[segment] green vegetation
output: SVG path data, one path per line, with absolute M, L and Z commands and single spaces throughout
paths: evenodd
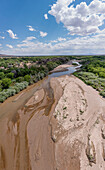
M 5 89 L 9 88 L 9 87 L 12 82 L 10 78 L 6 78 L 2 79 L 2 88 Z
M 80 114 L 81 116 L 84 112 L 84 110 L 83 112 L 80 108 Z
M 25 75 L 24 78 L 25 81 L 30 82 L 31 76 L 29 75 Z
M 16 83 L 15 86 L 12 86 L 7 89 L 5 89 L 1 92 L 0 93 L 0 102 L 4 102 L 7 98 L 13 96 L 17 93 L 18 93 L 22 90 L 26 88 L 28 86 L 28 82 L 25 82 L 25 81 L 21 83 Z
M 92 86 L 94 88 L 99 91 L 100 95 L 103 95 L 101 96 L 105 97 L 105 56 L 89 56 L 85 57 L 82 57 L 81 63 L 83 64 L 81 71 L 75 73 L 73 74 L 82 80 L 88 85 Z
M 66 110 L 67 108 L 68 107 L 64 107 L 63 110 Z
M 3 79 L 5 75 L 4 72 L 0 72 L 0 79 Z
M 29 85 L 33 84 L 42 79 L 49 74 L 49 72 L 59 65 L 62 64 L 66 63 L 70 60 L 74 60 L 74 59 L 78 61 L 83 65 L 80 71 L 79 71 L 74 74 L 86 83 L 86 84 L 90 85 L 94 88 L 99 91 L 100 95 L 104 96 L 105 98 L 105 56 L 51 56 L 29 57 L 25 56 L 27 57 L 1 57 L 0 60 L 0 102 L 1 102 L 5 101 L 8 97 L 12 96 L 24 89 Z M 62 109 L 66 111 L 66 107 Z M 80 110 L 80 114 L 84 114 L 81 112 Z M 74 65 L 76 65 L 75 62 Z
M 42 79 L 50 73 L 48 72 L 52 70 L 56 67 L 61 64 L 67 63 L 72 57 L 70 56 L 64 57 L 66 56 L 51 56 L 45 57 L 47 56 L 41 57 L 36 57 L 32 56 L 34 57 L 1 57 L 0 60 L 0 102 L 4 102 L 7 98 L 16 94 L 17 93 L 18 93 L 29 85 L 33 84 Z

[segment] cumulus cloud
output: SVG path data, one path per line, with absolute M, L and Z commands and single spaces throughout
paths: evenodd
M 44 32 L 40 31 L 40 36 L 42 37 L 46 37 L 48 33 L 46 32 Z
M 21 42 L 27 42 L 35 39 L 37 38 L 33 36 L 29 36 L 31 37 L 28 37 L 24 40 Z
M 37 38 L 33 36 L 29 36 L 31 37 L 27 37 L 24 41 L 23 39 L 22 43 L 17 45 L 17 47 L 28 47 L 33 45 L 34 43 L 31 41 L 36 39 Z
M 17 44 L 17 47 L 22 48 L 20 47 L 30 48 L 31 47 L 32 48 L 33 47 L 35 43 L 30 41 L 25 42 L 20 44 Z
M 0 36 L 0 39 L 5 39 L 5 37 L 4 36 Z
M 31 31 L 36 31 L 33 27 L 29 25 L 30 26 L 27 26 L 30 32 Z
M 13 39 L 18 39 L 17 35 L 12 32 L 14 31 L 10 30 L 8 30 L 6 31 L 10 34 L 8 35 Z
M 80 36 L 69 39 L 67 39 L 63 41 L 54 40 L 51 42 L 47 43 L 35 41 L 34 42 L 30 41 L 29 40 L 26 44 L 25 42 L 17 45 L 17 47 L 10 50 L 4 51 L 1 50 L 2 53 L 8 54 L 31 55 L 50 55 L 55 54 L 55 55 L 59 54 L 66 55 L 85 55 L 105 54 L 105 28 L 104 30 L 97 34 L 98 35 L 87 36 L 87 35 L 83 37 L 82 35 L 80 38 Z M 57 41 L 54 43 L 52 42 Z
M 91 34 L 96 33 L 99 31 L 99 27 L 103 25 L 105 17 L 105 3 L 104 1 L 96 0 L 92 0 L 90 4 L 88 5 L 87 6 L 86 2 L 82 2 L 74 7 L 72 3 L 72 5 L 70 4 L 74 1 L 72 0 L 57 0 L 57 2 L 51 6 L 51 10 L 48 13 L 53 16 L 54 16 L 58 24 L 59 22 L 63 23 L 65 28 L 69 31 L 70 34 L 75 35 L 73 34 L 83 35 L 83 36 Z
M 66 41 L 66 38 L 58 37 L 58 39 L 49 41 L 52 43 L 55 43 L 63 41 Z
M 5 45 L 11 49 L 13 48 L 13 46 L 9 44 L 7 44 Z
M 48 15 L 46 14 L 44 14 L 44 18 L 47 20 L 48 19 Z
M 57 43 L 59 41 L 55 40 L 51 40 L 50 42 L 53 43 Z
M 60 41 L 66 41 L 66 38 L 59 37 L 58 40 L 58 41 L 62 42 Z

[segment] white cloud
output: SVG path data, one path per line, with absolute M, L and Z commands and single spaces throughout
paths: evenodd
M 44 32 L 40 31 L 40 36 L 42 37 L 46 37 L 48 33 L 46 32 Z
M 11 49 L 13 48 L 13 46 L 9 44 L 7 44 L 5 45 Z
M 48 19 L 48 15 L 46 14 L 44 14 L 44 18 L 47 20 Z
M 21 48 L 19 47 L 24 47 L 28 48 L 31 47 L 32 48 L 33 47 L 35 43 L 30 41 L 26 41 L 28 42 L 25 42 L 21 44 L 17 44 L 17 47 Z
M 28 37 L 24 40 L 23 40 L 21 44 L 17 44 L 17 48 L 18 46 L 19 48 L 22 47 L 30 47 L 31 45 L 31 47 L 35 44 L 31 41 L 36 39 L 37 38 L 33 36 L 29 36 L 31 37 Z
M 66 41 L 66 39 L 61 37 L 59 37 L 58 40 L 58 41 L 62 42 L 60 41 Z
M 58 24 L 59 22 L 63 23 L 65 28 L 71 33 L 69 34 L 75 35 L 73 34 L 83 35 L 87 35 L 91 34 L 96 33 L 99 31 L 99 27 L 103 25 L 105 17 L 105 3 L 104 1 L 96 0 L 92 0 L 92 2 L 88 5 L 87 6 L 86 2 L 82 2 L 75 7 L 72 5 L 70 4 L 74 1 L 72 0 L 57 0 L 57 2 L 51 6 L 51 10 L 48 13 L 55 17 Z
M 50 42 L 53 43 L 57 43 L 59 41 L 55 40 L 51 40 Z
M 31 31 L 37 31 L 31 26 L 27 26 L 30 32 Z
M 5 37 L 4 36 L 0 36 L 0 39 L 5 39 Z
M 10 30 L 8 30 L 6 31 L 10 34 L 8 35 L 13 39 L 18 39 L 17 35 L 12 32 L 14 31 Z
M 27 44 L 27 42 L 35 39 L 37 38 L 33 36 L 29 36 L 31 37 L 28 37 L 24 40 L 21 42 L 26 42 Z
M 58 39 L 49 41 L 52 43 L 55 43 L 63 41 L 66 41 L 66 38 L 58 37 Z
M 9 47 L 12 49 L 7 48 L 9 49 L 5 51 L 4 52 L 2 48 L 0 51 L 0 53 L 10 54 L 25 55 L 51 55 L 53 54 L 58 55 L 62 54 L 63 55 L 72 55 L 76 54 L 81 55 L 86 55 L 105 54 L 105 29 L 101 31 L 100 31 L 95 35 L 87 36 L 87 35 L 83 37 L 84 36 L 72 37 L 70 40 L 69 36 L 67 39 L 61 37 L 60 36 L 60 40 L 62 38 L 62 41 L 58 41 L 59 39 L 50 41 L 49 43 L 45 43 L 36 41 L 31 41 L 34 39 L 26 37 L 28 38 L 25 39 L 29 39 L 26 41 L 21 42 L 23 43 L 17 44 L 17 47 L 13 48 Z

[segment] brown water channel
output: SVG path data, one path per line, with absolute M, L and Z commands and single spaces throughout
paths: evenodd
M 75 67 L 69 67 L 68 71 L 53 73 L 51 74 L 47 77 L 35 84 L 29 87 L 18 94 L 8 99 L 2 104 L 0 106 L 0 170 L 29 170 L 33 169 L 38 170 L 51 170 L 55 169 L 54 150 L 54 144 L 52 140 L 51 139 L 51 131 L 50 127 L 49 122 L 51 116 L 50 114 L 52 110 L 52 106 L 55 107 L 54 103 L 56 99 L 54 98 L 54 94 L 53 90 L 50 86 L 50 82 L 51 78 L 56 77 L 58 77 L 64 75 L 69 75 L 74 72 L 76 71 Z M 59 99 L 61 94 L 60 93 L 58 98 Z M 59 86 L 59 84 L 55 84 L 56 86 L 58 85 Z M 34 98 L 37 96 L 37 99 Z M 59 91 L 59 87 L 56 88 L 58 88 Z
M 48 111 L 49 109 L 48 109 L 49 107 L 50 109 L 53 100 L 53 92 L 50 86 L 50 82 L 51 78 L 55 77 L 59 77 L 65 75 L 69 75 L 75 72 L 76 71 L 75 67 L 69 67 L 67 71 L 62 71 L 53 73 L 47 76 L 47 77 L 31 86 L 29 86 L 29 87 L 18 94 L 12 97 L 11 97 L 4 102 L 4 103 L 0 105 L 0 119 L 6 115 L 11 114 L 13 112 L 14 115 L 18 109 L 25 105 L 25 104 L 36 91 L 41 89 L 43 88 L 45 90 L 46 94 L 49 98 L 48 107 L 48 108 L 47 107 L 46 109 L 46 116 L 48 113 L 47 109 Z

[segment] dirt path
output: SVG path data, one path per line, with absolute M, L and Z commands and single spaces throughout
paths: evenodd
M 0 170 L 81 170 L 105 170 L 105 125 L 104 127 L 105 119 L 105 102 L 94 89 L 86 85 L 80 80 L 72 76 L 64 76 L 57 78 L 52 78 L 50 82 L 46 79 L 28 88 L 18 95 L 11 98 L 7 100 L 7 101 L 0 105 Z

